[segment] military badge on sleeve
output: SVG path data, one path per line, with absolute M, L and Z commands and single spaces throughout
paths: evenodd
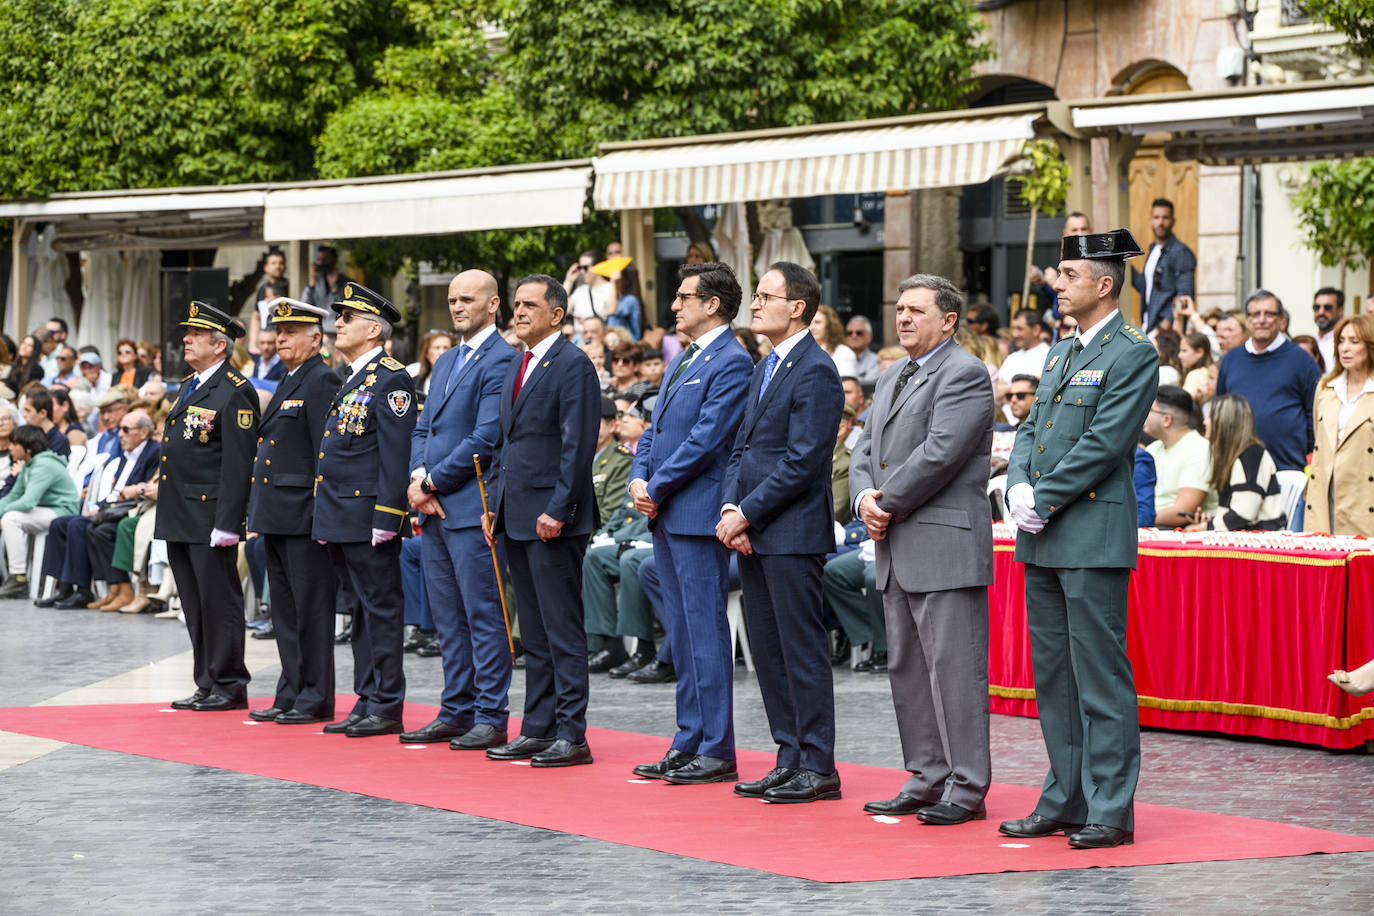
M 396 417 L 404 417 L 407 413 L 411 404 L 411 393 L 402 390 L 390 392 L 387 396 L 388 403 Z
M 240 429 L 248 430 L 252 427 L 253 419 L 253 411 L 250 409 L 241 409 L 237 411 L 237 424 Z

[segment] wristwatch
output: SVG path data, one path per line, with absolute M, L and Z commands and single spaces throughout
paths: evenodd
M 427 495 L 434 494 L 435 490 L 428 475 L 420 480 L 420 488 L 422 492 Z
M 146 484 L 140 484 L 138 487 L 138 494 L 140 498 L 144 498 L 146 495 Z

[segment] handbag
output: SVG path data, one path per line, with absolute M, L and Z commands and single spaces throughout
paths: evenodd
M 102 504 L 92 519 L 92 524 L 105 524 L 118 521 L 128 516 L 129 513 L 139 505 L 140 500 L 123 500 L 112 503 Z

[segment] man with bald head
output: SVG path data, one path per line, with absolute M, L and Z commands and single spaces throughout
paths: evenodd
M 507 370 L 517 351 L 498 334 L 494 322 L 500 303 L 497 280 L 487 272 L 469 269 L 456 276 L 449 285 L 448 305 L 460 345 L 444 353 L 434 366 L 429 396 L 412 435 L 410 506 L 421 515 L 424 576 L 439 639 L 444 680 L 441 708 L 434 722 L 399 737 L 405 743 L 449 742 L 454 750 L 480 750 L 507 743 L 508 693 L 512 664 L 494 570 L 482 531 L 482 505 L 473 459 L 476 454 L 487 471 L 499 431 L 500 392 Z

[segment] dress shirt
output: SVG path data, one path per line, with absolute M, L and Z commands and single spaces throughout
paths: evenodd
M 345 378 L 345 384 L 357 374 L 370 362 L 379 358 L 384 354 L 384 348 L 379 346 L 370 350 L 362 356 L 348 364 L 348 374 Z
M 546 356 L 561 333 L 561 329 L 556 329 L 529 349 L 533 355 L 521 378 L 521 389 L 527 383 L 531 375 L 542 359 Z
M 1328 387 L 1333 389 L 1341 405 L 1338 415 L 1337 440 L 1339 442 L 1361 397 L 1374 392 L 1374 377 L 1367 377 L 1363 387 L 1351 396 L 1348 390 L 1348 374 L 1343 372 L 1327 383 Z

